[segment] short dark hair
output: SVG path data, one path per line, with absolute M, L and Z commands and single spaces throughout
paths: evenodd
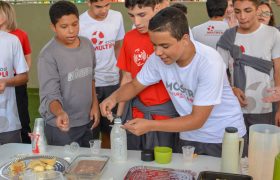
M 228 1 L 226 0 L 207 0 L 206 5 L 208 16 L 211 18 L 215 17 L 219 17 L 224 16 L 225 13 L 228 5 Z
M 74 4 L 69 1 L 59 1 L 55 3 L 50 7 L 49 12 L 50 19 L 52 24 L 55 25 L 62 16 L 67 15 L 75 15 L 78 19 L 79 17 L 79 13 L 77 8 Z
M 260 2 L 259 0 L 232 0 L 234 6 L 234 3 L 237 1 L 251 1 L 257 8 L 259 6 Z
M 183 5 L 185 4 L 179 3 L 175 3 L 173 4 L 169 7 L 173 7 L 176 8 L 180 10 L 186 15 L 187 15 L 187 6 Z
M 172 36 L 178 40 L 181 40 L 184 35 L 187 34 L 189 35 L 189 28 L 186 16 L 185 15 L 182 11 L 176 8 L 172 7 L 167 7 L 158 12 L 150 21 L 149 24 L 149 30 L 153 32 L 164 32 L 169 31 Z
M 146 7 L 150 7 L 154 9 L 154 7 L 158 4 L 158 0 L 125 0 L 125 7 L 128 8 L 133 8 L 137 5 L 139 8 Z

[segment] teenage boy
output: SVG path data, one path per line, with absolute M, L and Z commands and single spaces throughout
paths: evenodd
M 231 126 L 236 127 L 240 136 L 245 136 L 246 132 L 241 110 L 237 99 L 233 94 L 226 75 L 225 65 L 218 52 L 213 49 L 198 42 L 192 42 L 188 34 L 188 25 L 186 17 L 180 10 L 170 7 L 162 10 L 151 19 L 149 26 L 149 35 L 156 52 L 152 54 L 135 79 L 131 82 L 125 85 L 115 92 L 107 99 L 101 103 L 101 109 L 102 115 L 110 114 L 110 110 L 119 102 L 130 99 L 149 86 L 162 80 L 177 110 L 181 117 L 160 121 L 152 121 L 142 118 L 138 118 L 128 121 L 123 127 L 135 134 L 140 135 L 150 131 L 180 132 L 180 145 L 193 145 L 196 149 L 196 153 L 217 156 L 221 156 L 222 140 L 225 128 Z
M 46 122 L 45 129 L 45 133 L 49 145 L 63 145 L 68 144 L 74 141 L 79 143 L 81 147 L 89 147 L 89 140 L 93 138 L 91 129 L 97 126 L 99 122 L 99 112 L 98 103 L 95 91 L 94 74 L 95 62 L 96 64 L 94 49 L 91 43 L 88 39 L 78 36 L 79 30 L 79 14 L 76 6 L 72 3 L 68 1 L 58 1 L 52 5 L 49 11 L 52 29 L 55 33 L 55 37 L 47 43 L 40 53 L 38 63 L 38 76 L 40 87 L 40 113 Z
M 117 62 L 116 57 L 118 57 L 121 46 L 121 42 L 123 38 L 125 33 L 124 29 L 123 20 L 121 13 L 110 9 L 110 0 L 89 0 L 88 3 L 89 8 L 87 11 L 80 15 L 80 35 L 88 38 L 92 43 L 94 47 L 96 56 L 95 81 L 96 90 L 98 101 L 101 102 L 106 98 L 119 87 L 119 70 L 116 65 Z M 100 125 L 93 129 L 94 138 L 98 140 L 101 130 L 102 144 L 102 148 L 110 148 L 110 133 L 111 131 L 110 122 L 107 118 L 103 117 L 100 120 Z
M 228 24 L 224 22 L 224 18 L 225 12 L 227 8 L 227 0 L 207 0 L 206 5 L 208 15 L 210 19 L 210 20 L 204 23 L 194 27 L 192 30 L 193 36 L 195 40 L 200 42 L 213 48 L 216 49 L 216 45 L 221 36 L 224 32 L 225 30 L 229 28 Z
M 265 103 L 261 100 L 265 95 L 266 89 L 271 87 L 271 82 L 274 82 L 275 86 L 280 86 L 280 32 L 275 28 L 263 24 L 258 21 L 257 14 L 258 0 L 234 0 L 234 10 L 239 23 L 237 27 L 227 30 L 223 35 L 217 44 L 218 50 L 222 56 L 226 64 L 229 71 L 231 84 L 234 93 L 237 97 L 241 105 L 247 130 L 249 130 L 249 126 L 256 124 L 274 124 L 273 120 L 272 103 Z M 277 125 L 280 121 L 280 105 L 275 116 L 275 122 Z
M 125 3 L 129 15 L 135 25 L 136 28 L 128 32 L 125 36 L 118 60 L 117 66 L 122 70 L 123 74 L 121 85 L 128 83 L 134 79 L 145 63 L 148 58 L 153 52 L 153 45 L 150 41 L 148 33 L 148 27 L 149 21 L 157 12 L 157 0 L 126 0 Z M 127 120 L 134 118 L 145 118 L 153 120 L 162 120 L 177 116 L 177 113 L 170 99 L 169 95 L 165 89 L 162 81 L 160 81 L 139 94 L 138 97 L 127 103 L 122 119 Z M 132 134 L 128 134 L 128 149 L 153 149 L 155 145 L 175 147 L 177 140 L 177 133 L 155 132 L 150 132 L 139 137 Z M 118 112 L 122 112 L 122 106 L 120 103 L 118 110 Z
M 1 56 L 0 61 L 0 144 L 13 143 L 22 143 L 21 134 L 21 124 L 18 113 L 16 99 L 15 90 L 15 86 L 26 84 L 28 80 L 27 70 L 28 72 L 28 66 L 25 60 L 22 48 L 20 42 L 16 36 L 10 34 L 0 30 L 0 52 Z M 0 19 L 0 25 L 1 23 L 1 17 Z

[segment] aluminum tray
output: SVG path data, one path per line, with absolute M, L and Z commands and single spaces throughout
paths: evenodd
M 0 168 L 0 179 L 16 179 L 20 178 L 18 176 L 14 177 L 11 177 L 9 174 L 9 168 L 12 163 L 19 161 L 24 161 L 26 165 L 27 164 L 31 161 L 31 160 L 43 158 L 49 159 L 56 158 L 56 162 L 54 166 L 54 170 L 56 171 L 60 171 L 60 172 L 64 173 L 67 168 L 68 168 L 69 164 L 67 161 L 61 158 L 55 156 L 45 155 L 35 155 L 33 156 L 19 157 L 14 159 L 14 160 L 8 162 L 2 166 Z
M 194 180 L 196 175 L 196 173 L 190 170 L 180 170 L 168 168 L 164 168 L 145 166 L 137 166 L 130 168 L 124 179 L 125 180 L 151 180 L 149 179 L 156 180 L 171 180 L 169 179 L 176 180 Z

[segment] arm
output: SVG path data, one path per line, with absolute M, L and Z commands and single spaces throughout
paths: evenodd
M 25 59 L 28 65 L 29 69 L 31 68 L 32 63 L 31 54 L 27 54 L 29 55 L 25 55 Z
M 17 75 L 11 78 L 1 79 L 0 81 L 3 83 L 5 83 L 5 86 L 8 87 L 17 86 L 25 84 L 28 82 L 28 73 L 20 73 L 22 74 L 17 74 Z
M 208 118 L 214 106 L 193 106 L 192 114 L 184 116 L 166 120 L 162 121 L 153 121 L 142 119 L 134 119 L 127 122 L 123 127 L 128 130 L 134 134 L 139 135 L 145 134 L 146 132 L 153 131 L 175 132 L 179 132 L 195 130 L 201 128 L 204 124 Z
M 111 115 L 111 110 L 115 107 L 117 103 L 127 101 L 134 97 L 146 87 L 143 85 L 135 78 L 130 82 L 122 86 L 117 90 L 113 93 L 100 104 L 100 107 L 101 113 L 103 116 L 107 116 Z
M 280 58 L 275 58 L 277 59 L 273 59 L 274 67 L 274 83 L 276 87 L 279 86 L 280 86 Z M 279 108 L 280 103 L 278 101 L 278 107 L 275 117 L 275 124 L 276 126 L 280 126 L 280 106 Z
M 91 128 L 92 129 L 98 126 L 98 125 L 100 121 L 100 116 L 99 107 L 96 91 L 95 86 L 95 82 L 93 79 L 92 84 L 92 105 L 90 113 L 90 119 L 94 122 Z
M 121 81 L 120 86 L 122 86 L 132 81 L 131 73 L 123 71 L 122 72 L 122 77 Z M 121 102 L 118 104 L 117 115 L 117 116 L 121 116 L 124 110 L 125 106 L 125 102 Z
M 118 57 L 120 52 L 122 41 L 120 40 L 118 41 L 116 41 L 115 44 L 114 48 L 115 56 L 117 59 Z
M 55 100 L 54 100 L 50 102 L 50 108 L 49 106 L 51 113 L 53 113 L 56 117 L 56 124 L 58 128 L 62 131 L 68 131 L 69 129 L 69 118 L 67 114 L 63 109 L 62 106 L 59 101 Z

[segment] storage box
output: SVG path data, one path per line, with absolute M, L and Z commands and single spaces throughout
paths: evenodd
M 66 171 L 66 175 L 68 180 L 95 179 L 99 179 L 102 174 L 105 167 L 109 159 L 109 157 L 107 156 L 100 156 L 84 155 L 80 155 L 75 158 L 67 169 Z
M 197 180 L 215 180 L 219 179 L 226 180 L 253 180 L 253 178 L 251 176 L 238 174 L 225 173 L 219 172 L 205 171 L 201 171 L 199 175 Z

